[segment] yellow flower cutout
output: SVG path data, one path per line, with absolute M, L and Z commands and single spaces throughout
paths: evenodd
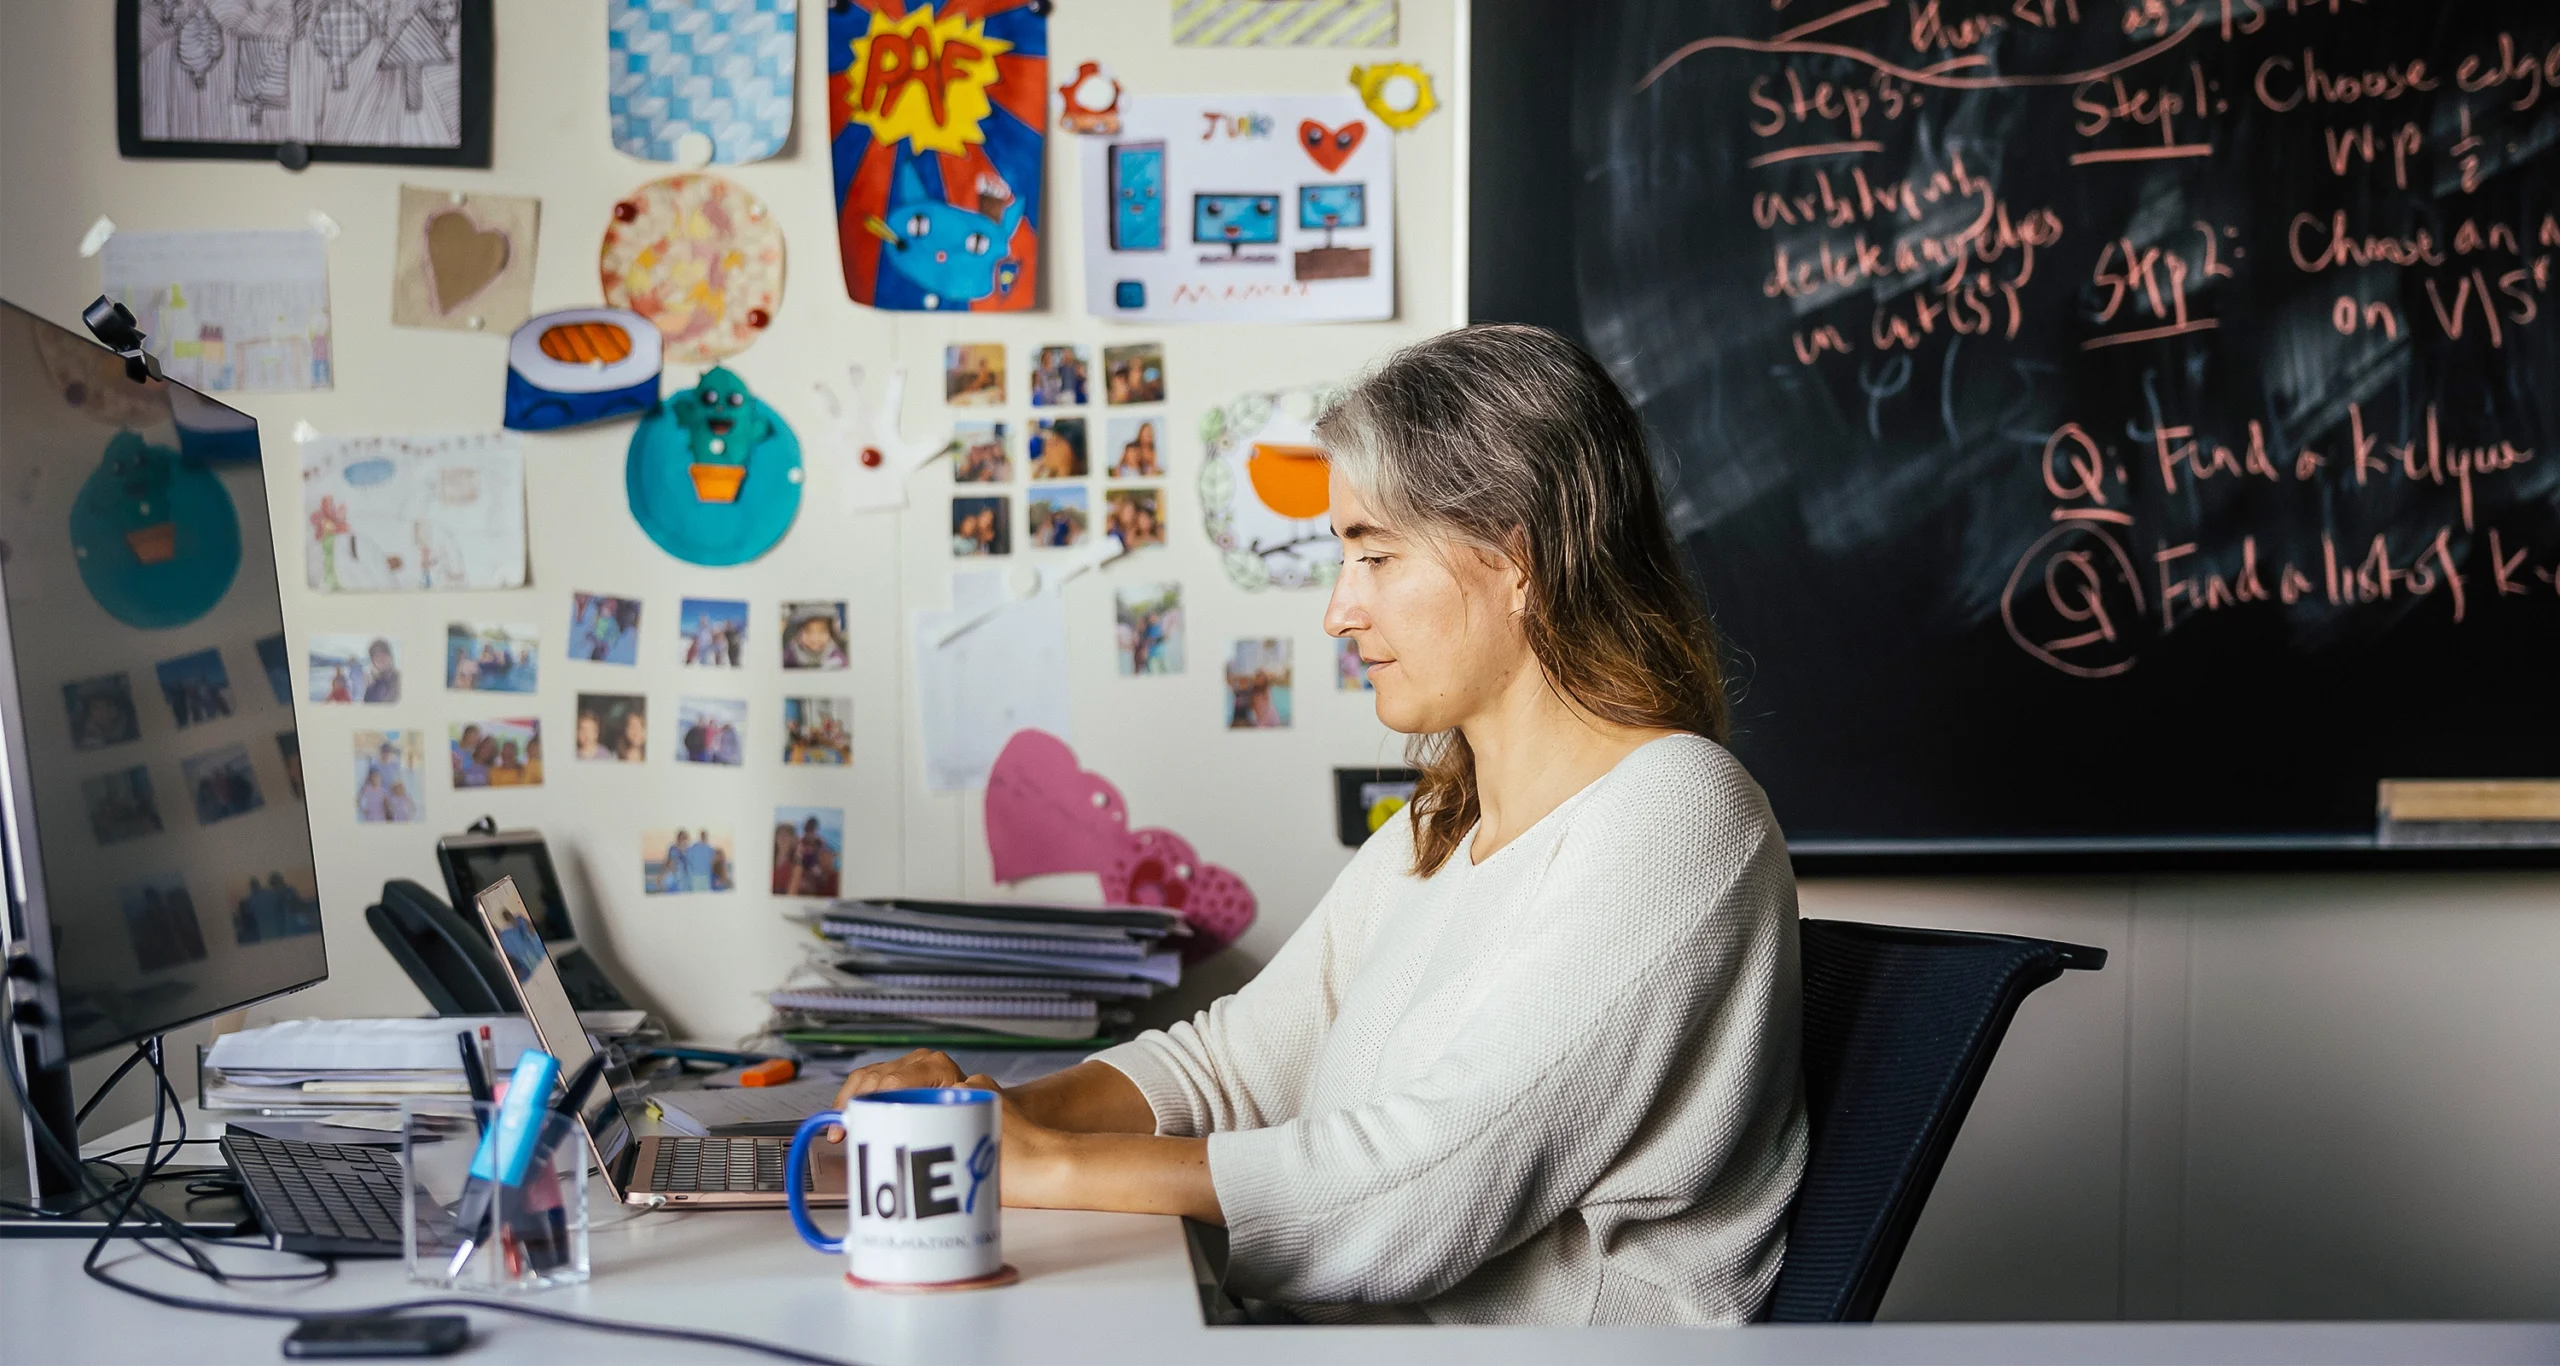
M 1352 67 L 1349 80 L 1358 90 L 1365 105 L 1379 120 L 1394 130 L 1403 131 L 1413 128 L 1439 108 L 1430 76 L 1418 66 L 1404 61 Z

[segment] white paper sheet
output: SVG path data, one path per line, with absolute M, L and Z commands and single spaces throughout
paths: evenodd
M 1071 740 L 1065 612 L 1060 596 L 1041 592 L 1011 604 L 946 645 L 936 644 L 947 630 L 1005 596 L 1001 571 L 987 570 L 953 575 L 952 609 L 915 611 L 913 638 L 929 790 L 946 793 L 982 787 L 996 755 L 1015 731 L 1032 726 Z
M 1121 134 L 1075 138 L 1082 164 L 1086 291 L 1090 313 L 1109 319 L 1158 322 L 1302 322 L 1388 319 L 1394 317 L 1394 134 L 1351 93 L 1298 95 L 1126 96 L 1120 101 Z
M 526 526 L 521 442 L 512 432 L 474 435 L 414 437 L 311 437 L 303 443 L 304 535 L 307 585 L 317 591 L 339 592 L 514 588 L 526 582 Z
M 107 240 L 100 256 L 102 292 L 131 310 L 167 377 L 203 391 L 261 390 L 278 391 L 326 390 L 332 387 L 333 358 L 325 241 L 319 231 L 236 231 L 117 232 Z

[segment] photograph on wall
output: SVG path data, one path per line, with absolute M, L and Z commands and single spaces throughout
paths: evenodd
M 454 788 L 467 788 L 540 786 L 544 775 L 540 720 L 531 716 L 451 723 L 448 743 Z
M 956 483 L 1007 483 L 1012 477 L 1007 424 L 995 421 L 962 421 L 954 424 L 953 443 L 958 447 L 953 458 L 953 478 Z
M 1161 343 L 1148 342 L 1105 347 L 1106 401 L 1112 405 L 1152 404 L 1165 401 L 1166 391 Z
M 1118 536 L 1127 550 L 1163 545 L 1165 539 L 1161 505 L 1161 490 L 1153 488 L 1138 489 L 1112 489 L 1105 493 L 1106 507 L 1105 532 Z
M 352 735 L 357 816 L 361 823 L 410 823 L 422 820 L 422 774 L 427 732 L 417 729 L 382 731 L 360 730 Z
M 749 607 L 745 601 L 685 598 L 680 601 L 678 624 L 682 664 L 696 667 L 743 667 Z
M 255 650 L 275 700 L 280 705 L 290 707 L 293 700 L 293 686 L 289 647 L 284 633 L 278 632 L 255 641 Z
M 445 660 L 446 686 L 451 691 L 530 693 L 537 691 L 538 661 L 538 633 L 533 625 L 453 622 L 448 625 Z
M 182 774 L 199 824 L 207 826 L 257 810 L 264 805 L 253 763 L 244 745 L 232 745 L 186 758 L 181 763 Z
M 1336 686 L 1338 691 L 1367 691 L 1372 689 L 1367 676 L 1366 665 L 1362 662 L 1357 641 L 1347 638 L 1335 640 L 1335 653 L 1337 665 Z
M 540 211 L 539 198 L 402 185 L 400 189 L 391 311 L 394 325 L 510 334 L 532 316 L 531 299 Z
M 1383 320 L 1394 316 L 1393 136 L 1348 90 L 1336 95 L 1128 95 L 1120 101 L 1121 133 L 1077 139 L 1082 179 L 1085 290 L 1090 313 L 1114 320 L 1166 322 L 1294 322 Z
M 1234 641 L 1225 669 L 1228 729 L 1288 728 L 1291 724 L 1292 677 L 1291 642 L 1283 637 Z
M 680 699 L 677 717 L 678 737 L 677 760 L 688 763 L 733 766 L 743 765 L 744 746 L 743 735 L 747 705 L 743 700 L 688 697 Z
M 315 230 L 117 231 L 99 252 L 101 291 L 133 314 L 166 378 L 204 392 L 328 390 L 333 386 L 334 362 L 325 238 Z
M 1124 584 L 1115 590 L 1118 673 L 1123 676 L 1176 674 L 1184 671 L 1184 615 L 1178 583 Z
M 844 832 L 843 810 L 830 807 L 782 806 L 775 808 L 770 891 L 776 895 L 835 898 L 840 895 Z
M 312 635 L 307 656 L 308 701 L 327 704 L 389 704 L 401 701 L 401 678 L 397 643 L 387 636 L 324 633 Z
M 1004 346 L 1000 343 L 949 344 L 945 349 L 945 386 L 946 404 L 952 406 L 1001 406 L 1004 402 L 1006 386 Z
M 1107 436 L 1103 451 L 1107 475 L 1116 479 L 1160 477 L 1164 470 L 1161 448 L 1162 419 L 1156 416 L 1134 417 L 1115 416 L 1106 421 Z
M 518 435 L 503 433 L 416 437 L 312 437 L 302 443 L 306 582 L 311 589 L 328 592 L 413 591 L 518 588 L 526 583 L 526 535 L 522 444 Z
M 108 845 L 161 832 L 164 828 L 147 767 L 138 766 L 85 778 L 81 785 L 87 817 L 96 843 Z
M 63 692 L 73 746 L 80 750 L 94 750 L 138 739 L 139 720 L 127 673 L 118 672 L 63 684 Z
M 735 841 L 730 831 L 698 827 L 643 830 L 641 839 L 644 891 L 650 895 L 718 892 L 731 890 L 735 885 Z
M 1033 489 L 1027 497 L 1027 541 L 1034 548 L 1057 548 L 1074 546 L 1084 541 L 1089 527 L 1089 492 L 1084 486 L 1076 485 Z
M 291 5 L 233 0 L 189 4 L 174 0 L 118 0 L 116 7 L 118 141 L 125 157 L 209 158 L 272 161 L 291 143 L 314 160 L 484 167 L 489 166 L 493 39 L 491 0 L 299 0 Z
M 952 500 L 952 543 L 954 556 L 999 556 L 1010 554 L 1010 498 L 1000 497 L 959 497 Z
M 280 758 L 294 800 L 303 802 L 306 798 L 304 773 L 297 731 L 288 730 L 278 733 L 276 737 Z
M 119 887 L 116 894 L 138 967 L 145 972 L 181 966 L 205 960 L 208 950 L 190 893 L 181 874 L 167 873 L 137 880 Z
M 155 672 L 165 700 L 179 728 L 232 715 L 234 707 L 227 670 L 218 650 L 210 648 L 157 663 Z
M 1042 346 L 1036 353 L 1030 381 L 1030 404 L 1035 407 L 1081 407 L 1087 403 L 1089 363 L 1084 347 L 1068 344 Z
M 574 593 L 569 648 L 573 659 L 628 666 L 636 665 L 641 609 L 640 599 Z
M 310 885 L 310 874 L 297 870 L 291 875 L 273 869 L 263 876 L 249 876 L 233 898 L 232 928 L 237 944 L 248 945 L 318 933 L 321 928 L 321 905 Z
M 831 5 L 827 25 L 829 127 L 839 248 L 847 295 L 857 304 L 898 311 L 1012 311 L 1033 307 L 1040 254 L 1048 83 L 1046 5 L 1038 0 L 854 0 Z
M 579 761 L 636 763 L 645 762 L 647 743 L 646 699 L 644 695 L 580 693 L 577 698 L 576 729 L 576 757 Z
M 783 763 L 790 765 L 843 766 L 851 763 L 852 702 L 848 697 L 789 697 L 782 704 L 787 735 Z
M 624 154 L 647 161 L 684 162 L 691 141 L 693 154 L 723 165 L 760 161 L 781 151 L 791 131 L 797 61 L 796 4 L 774 0 L 611 0 L 608 11 L 608 109 L 612 144 Z
M 1031 479 L 1052 480 L 1084 477 L 1088 472 L 1086 420 L 1082 418 L 1041 418 L 1034 423 L 1031 439 Z
M 784 602 L 781 606 L 784 669 L 796 670 L 840 670 L 848 667 L 846 603 L 839 601 Z

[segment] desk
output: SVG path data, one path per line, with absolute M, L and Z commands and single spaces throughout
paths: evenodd
M 599 1206 L 591 1284 L 532 1301 L 570 1312 L 743 1333 L 881 1366 L 933 1363 L 1270 1363 L 1312 1361 L 1423 1366 L 1443 1362 L 2049 1363 L 2306 1362 L 2560 1362 L 2560 1324 L 2227 1324 L 1901 1325 L 1711 1329 L 1205 1328 L 1180 1223 L 1168 1217 L 1020 1210 L 1005 1213 L 1006 1257 L 1023 1272 L 1018 1285 L 972 1294 L 909 1296 L 853 1291 L 842 1282 L 842 1261 L 807 1250 L 780 1212 L 628 1212 Z M 288 1324 L 160 1309 L 90 1282 L 79 1270 L 87 1241 L 0 1241 L 0 1356 L 12 1362 L 274 1363 Z M 498 1315 L 476 1315 L 472 1362 L 683 1362 L 755 1359 L 695 1345 L 598 1334 Z M 260 1303 L 318 1308 L 385 1302 L 415 1295 L 398 1260 L 344 1262 L 333 1284 L 254 1296 Z M 118 1276 L 189 1297 L 235 1297 L 128 1247 L 111 1253 Z M 232 1251 L 225 1262 L 243 1269 L 287 1268 L 299 1260 Z

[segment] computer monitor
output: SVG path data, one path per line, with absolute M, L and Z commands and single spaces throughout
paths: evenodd
M 1232 251 L 1244 245 L 1267 245 L 1279 242 L 1278 195 L 1258 193 L 1200 193 L 1194 195 L 1193 241 L 1205 245 L 1227 245 Z
M 1298 227 L 1308 231 L 1365 228 L 1365 182 L 1336 184 L 1306 184 L 1299 187 Z
M 327 966 L 292 699 L 295 679 L 283 624 L 257 423 L 245 414 L 175 383 L 129 378 L 124 361 L 85 336 L 0 300 L 0 750 L 0 857 L 5 857 L 9 1016 L 36 1123 L 76 1147 L 67 1064 L 323 980 Z M 72 1179 L 39 1150 L 30 1165 L 39 1197 L 68 1191 Z

